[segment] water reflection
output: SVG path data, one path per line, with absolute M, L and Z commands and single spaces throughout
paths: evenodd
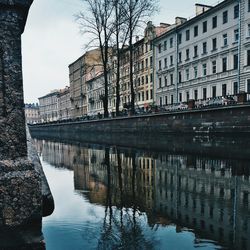
M 132 148 L 112 147 L 84 144 L 69 144 L 40 140 L 35 143 L 44 163 L 48 163 L 57 169 L 67 169 L 73 171 L 74 189 L 84 202 L 84 206 L 91 206 L 90 210 L 95 213 L 95 219 L 83 218 L 84 214 L 77 215 L 83 222 L 92 224 L 92 232 L 89 228 L 81 243 L 87 249 L 192 249 L 199 247 L 207 249 L 219 249 L 221 245 L 231 249 L 250 249 L 249 237 L 250 233 L 249 197 L 250 185 L 248 161 L 244 160 L 224 159 L 182 154 L 181 155 L 165 152 L 138 150 Z M 51 170 L 54 178 L 53 182 L 56 182 L 56 173 Z M 85 249 L 74 247 L 74 242 L 70 249 Z M 73 199 L 67 202 L 74 203 Z M 46 221 L 43 226 L 46 228 Z M 53 224 L 53 219 L 49 222 Z

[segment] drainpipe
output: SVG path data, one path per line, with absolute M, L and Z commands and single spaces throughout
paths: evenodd
M 241 72 L 241 50 L 242 36 L 241 31 L 242 23 L 241 25 L 242 20 L 241 15 L 242 14 L 241 11 L 241 0 L 238 0 L 239 7 L 239 11 L 238 26 L 239 35 L 238 42 L 238 71 L 237 75 L 238 87 L 237 85 L 238 89 L 238 93 L 240 93 L 240 88 Z

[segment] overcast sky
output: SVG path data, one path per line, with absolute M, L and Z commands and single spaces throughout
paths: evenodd
M 81 56 L 84 52 L 84 44 L 86 44 L 86 37 L 81 36 L 79 32 L 79 28 L 74 19 L 74 15 L 84 8 L 83 7 L 81 0 L 35 0 L 30 10 L 25 32 L 22 37 L 23 49 L 23 69 L 25 102 L 38 102 L 38 98 L 48 93 L 53 89 L 62 88 L 67 85 L 69 86 L 68 65 Z M 161 22 L 174 23 L 175 16 L 188 17 L 194 16 L 195 12 L 195 3 L 201 3 L 209 5 L 214 5 L 218 3 L 214 0 L 174 0 L 159 0 L 160 4 L 160 12 L 151 18 L 156 26 Z

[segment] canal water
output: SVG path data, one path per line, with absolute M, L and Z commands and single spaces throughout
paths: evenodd
M 55 212 L 50 216 L 43 219 L 43 232 L 47 250 L 110 249 L 188 250 L 195 249 L 233 249 L 246 250 L 250 249 L 250 193 L 249 162 L 242 147 L 242 158 L 238 148 L 237 155 L 228 154 L 228 142 L 224 154 L 220 143 L 220 154 L 211 154 L 208 142 L 202 144 L 190 153 L 188 149 L 180 152 L 168 149 L 164 150 L 126 146 L 103 145 L 75 142 L 45 140 L 41 139 L 34 139 L 41 161 L 55 200 Z M 233 141 L 232 145 L 236 148 Z

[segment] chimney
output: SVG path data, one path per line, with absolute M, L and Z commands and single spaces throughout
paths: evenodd
M 139 40 L 139 36 L 136 36 L 136 42 L 140 41 Z
M 195 5 L 196 9 L 196 16 L 197 16 L 204 13 L 205 12 L 212 8 L 214 6 L 210 6 L 196 3 Z
M 160 25 L 160 27 L 165 28 L 170 27 L 172 25 L 170 24 L 161 22 Z
M 186 22 L 188 20 L 186 18 L 180 17 L 176 17 L 175 19 L 175 23 L 176 25 L 180 25 Z

